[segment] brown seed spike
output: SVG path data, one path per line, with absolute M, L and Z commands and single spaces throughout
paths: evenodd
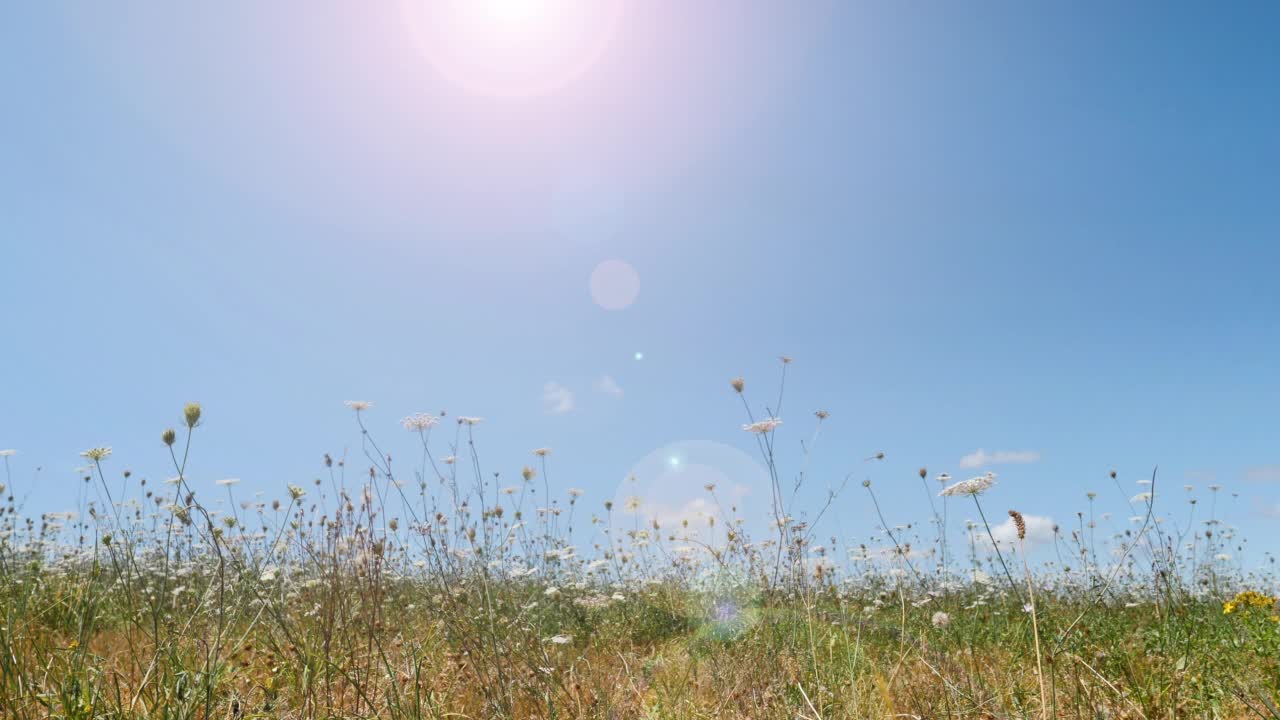
M 1024 518 L 1020 512 L 1012 509 L 1008 511 L 1009 516 L 1013 519 L 1017 530 L 1017 535 L 1019 540 L 1025 540 L 1026 528 Z

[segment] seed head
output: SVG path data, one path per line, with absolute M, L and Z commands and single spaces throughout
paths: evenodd
M 731 380 L 731 386 L 737 393 L 741 393 L 744 391 L 745 383 L 744 378 L 740 377 L 737 377 Z
M 927 476 L 927 468 L 921 467 L 918 471 L 919 477 L 924 480 Z
M 183 410 L 184 418 L 188 428 L 194 428 L 200 420 L 202 412 L 201 404 L 194 402 L 190 402 L 185 405 Z
M 1008 511 L 1009 516 L 1012 518 L 1017 530 L 1017 536 L 1019 540 L 1024 540 L 1026 535 L 1026 527 L 1024 519 L 1021 513 L 1012 509 Z
M 162 442 L 167 446 L 173 446 L 176 440 L 176 431 L 172 428 L 166 428 L 162 433 Z

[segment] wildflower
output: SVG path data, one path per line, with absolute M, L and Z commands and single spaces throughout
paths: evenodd
M 1223 614 L 1233 614 L 1239 610 L 1252 608 L 1263 609 L 1270 609 L 1276 606 L 1277 599 L 1256 591 L 1248 590 L 1238 594 L 1231 600 L 1223 603 Z
M 276 577 L 279 569 L 273 566 L 268 566 L 260 575 L 259 580 L 264 583 L 273 581 Z
M 762 434 L 774 431 L 779 426 L 784 423 L 781 419 L 770 417 L 759 421 L 748 424 L 742 426 L 743 430 L 751 433 Z
M 551 643 L 562 645 L 568 644 L 573 641 L 571 636 L 561 635 L 555 635 L 549 639 Z
M 162 433 L 162 442 L 167 446 L 173 446 L 176 440 L 176 431 L 172 428 L 166 428 Z
M 539 447 L 531 452 L 536 456 L 541 457 L 545 457 L 551 454 L 552 450 L 548 447 Z
M 572 498 L 577 498 L 582 496 L 585 494 L 583 489 L 578 488 L 570 488 L 568 491 L 568 495 Z
M 947 612 L 939 611 L 933 614 L 931 621 L 934 627 L 941 628 L 947 627 L 951 621 L 950 615 Z
M 183 410 L 185 422 L 189 428 L 194 428 L 198 423 L 202 414 L 202 409 L 200 404 L 195 402 L 190 402 L 185 405 Z
M 1020 512 L 1012 509 L 1008 511 L 1009 516 L 1013 519 L 1017 532 L 1017 536 L 1019 540 L 1024 540 L 1026 535 L 1026 527 L 1024 519 Z
M 984 492 L 994 485 L 994 475 L 988 474 L 956 483 L 945 488 L 940 494 L 940 496 L 950 496 L 973 495 L 975 496 Z
M 1145 493 L 1140 493 L 1130 498 L 1130 503 L 1146 503 L 1152 499 L 1152 493 L 1148 492 L 1143 492 Z
M 642 502 L 641 498 L 634 496 L 629 496 L 626 500 L 625 505 L 626 509 L 631 512 L 637 511 L 640 509 Z
M 108 446 L 102 447 L 94 447 L 80 453 L 80 456 L 95 462 L 99 462 L 109 457 L 112 453 L 112 449 Z
M 554 597 L 560 595 L 560 590 L 555 586 L 550 586 L 544 590 L 544 595 L 548 597 Z
M 15 455 L 18 451 L 11 449 L 0 450 L 0 457 L 10 457 Z
M 782 364 L 785 365 L 789 364 L 793 362 L 793 358 L 789 356 L 783 355 L 779 357 Z
M 369 401 L 355 400 L 349 400 L 344 402 L 344 405 L 358 413 L 372 407 L 373 403 Z
M 457 419 L 458 424 L 463 425 L 474 426 L 482 422 L 483 418 L 479 417 L 463 416 L 459 416 Z
M 452 455 L 442 458 L 442 463 L 448 465 L 452 465 L 456 463 L 456 456 Z
M 306 494 L 305 490 L 301 487 L 290 483 L 287 487 L 291 499 L 295 501 L 300 500 Z
M 814 414 L 820 422 L 828 418 L 830 414 L 827 410 L 823 409 L 821 410 L 817 410 Z
M 937 481 L 941 484 L 945 484 L 951 481 L 952 477 L 949 473 L 944 472 L 936 476 L 935 479 Z
M 241 482 L 239 478 L 227 478 L 215 481 L 215 485 L 226 487 L 232 486 L 240 483 Z
M 426 430 L 437 424 L 439 420 L 436 416 L 424 413 L 416 413 L 403 418 L 401 421 L 402 426 L 407 430 L 413 432 L 421 432 Z
M 744 378 L 740 377 L 737 377 L 731 380 L 731 386 L 737 393 L 741 393 L 744 391 L 745 383 Z
M 529 466 L 524 466 L 522 469 L 521 474 L 524 480 L 527 482 L 531 481 L 537 474 L 535 470 Z

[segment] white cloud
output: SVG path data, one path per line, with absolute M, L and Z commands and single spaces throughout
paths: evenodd
M 1038 462 L 1041 458 L 1040 452 L 1032 450 L 1023 450 L 1017 451 L 1003 450 L 988 452 L 980 447 L 978 450 L 961 458 L 960 466 L 964 468 L 977 468 L 989 465 L 1002 464 L 1025 464 Z
M 1271 483 L 1280 482 L 1280 465 L 1263 465 L 1246 468 L 1244 475 L 1246 481 L 1253 483 Z
M 549 381 L 544 384 L 542 399 L 546 412 L 552 414 L 564 414 L 572 411 L 575 407 L 573 394 L 566 386 L 554 381 Z
M 1026 526 L 1026 536 L 1024 542 L 1027 552 L 1031 552 L 1038 546 L 1052 543 L 1054 538 L 1053 529 L 1056 523 L 1051 517 L 1026 514 L 1022 515 Z M 1018 547 L 1016 526 L 1012 517 L 1008 517 L 1005 521 L 991 528 L 991 534 L 1002 551 Z M 972 532 L 981 545 L 989 549 L 991 542 L 984 528 L 979 525 Z
M 594 383 L 594 387 L 596 391 L 619 399 L 623 397 L 624 391 L 610 375 L 604 375 Z

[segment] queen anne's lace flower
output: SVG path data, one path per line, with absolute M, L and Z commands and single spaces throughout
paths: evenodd
M 771 432 L 784 422 L 778 418 L 770 417 L 748 424 L 742 426 L 743 430 L 751 433 L 762 434 Z
M 401 421 L 402 426 L 407 430 L 413 432 L 421 432 L 426 430 L 439 423 L 438 417 L 425 413 L 416 413 L 403 418 Z
M 80 456 L 98 462 L 109 457 L 112 453 L 112 448 L 107 445 L 102 447 L 94 447 L 80 453 Z
M 940 492 L 940 496 L 978 495 L 985 491 L 994 485 L 995 481 L 992 473 L 987 475 L 979 476 L 950 485 Z

